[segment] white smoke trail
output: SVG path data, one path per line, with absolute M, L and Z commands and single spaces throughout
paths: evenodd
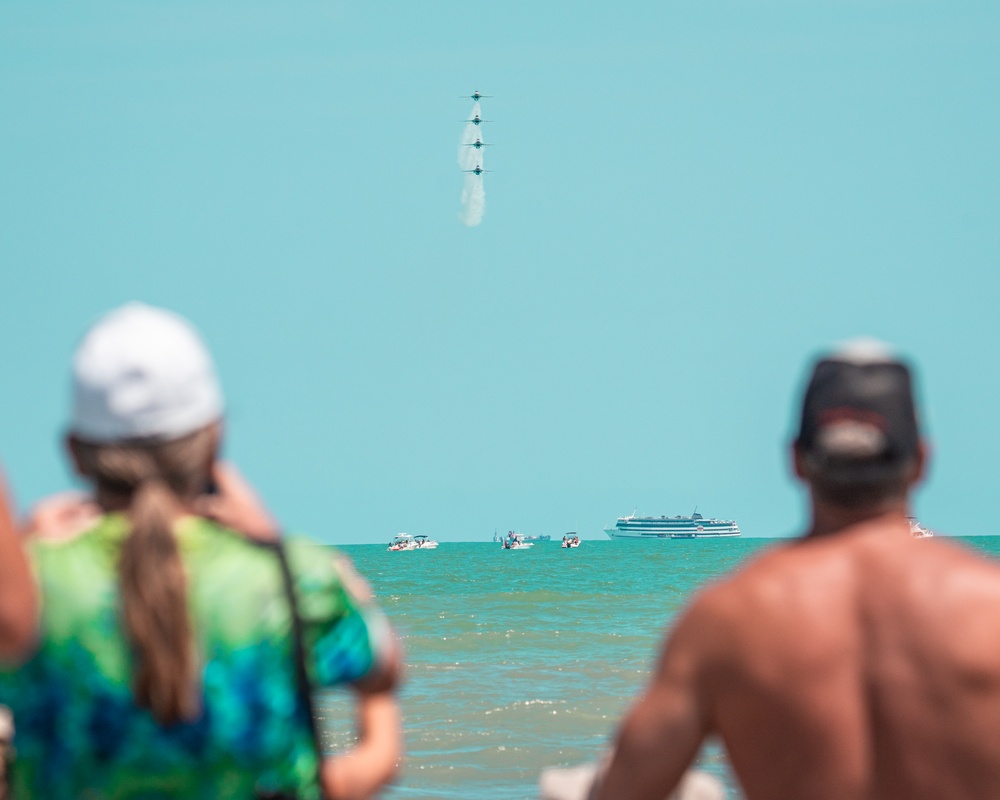
M 485 192 L 482 175 L 466 173 L 461 198 L 461 210 L 459 214 L 460 222 L 469 227 L 475 227 L 481 223 L 485 210 Z M 458 148 L 458 165 L 463 170 L 472 170 L 477 166 L 484 168 L 485 148 L 478 148 L 467 146 L 482 138 L 481 126 L 468 121 L 464 126 Z M 477 101 L 470 112 L 469 119 L 482 116 L 480 105 Z
M 483 182 L 483 177 L 472 174 L 466 174 L 461 197 L 461 210 L 459 214 L 460 222 L 469 227 L 474 227 L 480 224 L 484 215 L 486 197 Z

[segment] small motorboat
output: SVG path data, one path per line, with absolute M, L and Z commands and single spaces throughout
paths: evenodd
M 576 548 L 580 546 L 580 537 L 574 532 L 569 532 L 563 536 L 561 547 L 564 548 Z
M 418 546 L 414 537 L 407 533 L 399 533 L 390 541 L 387 551 L 405 551 L 417 549 Z
M 407 533 L 400 533 L 391 541 L 388 547 L 388 551 L 407 551 L 421 549 L 434 549 L 438 547 L 439 543 L 425 535 L 421 535 L 413 536 Z
M 525 541 L 524 535 L 510 531 L 507 536 L 502 542 L 502 549 L 511 550 L 518 550 L 533 548 L 533 542 Z
M 415 544 L 415 549 L 436 549 L 440 544 L 426 535 L 417 535 L 413 537 Z
M 931 530 L 926 528 L 914 517 L 908 517 L 910 533 L 913 538 L 929 538 L 934 536 L 934 532 Z

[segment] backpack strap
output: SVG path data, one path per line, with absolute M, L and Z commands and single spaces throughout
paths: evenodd
M 326 798 L 319 772 L 322 764 L 323 752 L 313 698 L 311 682 L 308 675 L 302 623 L 294 580 L 288 561 L 283 541 L 279 539 L 271 545 L 276 555 L 281 572 L 284 592 L 289 606 L 291 621 L 292 642 L 299 696 L 303 707 L 306 711 L 311 734 L 317 758 L 317 780 L 322 798 Z

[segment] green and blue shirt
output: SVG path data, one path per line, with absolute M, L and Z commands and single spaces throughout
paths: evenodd
M 188 604 L 202 665 L 202 712 L 196 720 L 163 727 L 132 701 L 131 682 L 133 658 L 120 621 L 117 567 L 121 546 L 130 529 L 125 516 L 108 514 L 91 530 L 67 542 L 33 542 L 32 555 L 42 597 L 39 647 L 30 661 L 18 669 L 0 672 L 0 700 L 14 711 L 16 760 L 12 773 L 14 797 L 50 800 L 166 800 L 249 800 L 259 793 L 285 793 L 306 800 L 319 799 L 318 762 L 306 708 L 298 688 L 292 638 L 292 617 L 276 553 L 202 518 L 184 517 L 174 528 L 188 580 Z M 389 641 L 388 626 L 378 609 L 348 591 L 343 570 L 331 549 L 295 539 L 286 541 L 286 551 L 296 589 L 311 683 L 317 689 L 358 680 L 374 669 Z

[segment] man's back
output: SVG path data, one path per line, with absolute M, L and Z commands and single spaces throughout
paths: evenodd
M 755 800 L 789 798 L 996 798 L 1000 791 L 1000 567 L 941 540 L 912 540 L 905 517 L 893 514 L 824 537 L 807 538 L 764 555 L 701 596 L 679 626 L 673 647 L 697 659 L 706 724 L 723 738 L 748 796 Z

